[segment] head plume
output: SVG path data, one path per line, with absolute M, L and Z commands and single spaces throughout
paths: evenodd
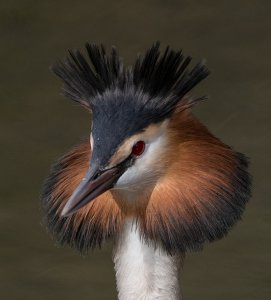
M 135 111 L 139 109 L 141 113 L 146 115 L 153 122 L 159 122 L 172 114 L 176 106 L 190 90 L 202 80 L 208 76 L 209 72 L 203 62 L 198 63 L 191 70 L 187 70 L 191 60 L 190 56 L 185 57 L 181 51 L 175 51 L 167 47 L 164 52 L 160 52 L 160 43 L 156 42 L 153 46 L 148 49 L 143 55 L 139 55 L 132 66 L 125 67 L 115 47 L 112 47 L 110 54 L 107 54 L 103 45 L 99 46 L 92 44 L 86 43 L 87 59 L 79 50 L 69 51 L 70 56 L 63 62 L 59 62 L 53 66 L 53 70 L 64 82 L 63 90 L 65 95 L 74 100 L 91 109 L 101 105 L 105 106 L 108 101 L 108 94 L 116 95 L 115 100 L 119 99 L 122 103 L 124 98 L 119 95 L 127 96 L 132 103 Z M 203 99 L 204 97 L 193 99 L 192 103 Z M 131 93 L 133 96 L 131 100 Z

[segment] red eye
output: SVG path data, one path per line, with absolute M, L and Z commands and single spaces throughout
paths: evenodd
M 145 142 L 143 141 L 139 141 L 133 146 L 132 150 L 132 154 L 136 156 L 139 156 L 144 152 L 145 148 Z

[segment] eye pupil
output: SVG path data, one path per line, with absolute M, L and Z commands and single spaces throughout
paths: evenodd
M 132 154 L 136 156 L 139 156 L 144 152 L 145 148 L 145 142 L 143 141 L 139 141 L 133 146 L 132 150 Z

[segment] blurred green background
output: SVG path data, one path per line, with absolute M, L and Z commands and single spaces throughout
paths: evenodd
M 219 299 L 271 299 L 271 203 L 270 199 L 271 191 L 270 175 L 271 165 L 271 59 L 271 2 L 262 0 L 252 1 L 203 1 L 198 0 L 146 1 L 76 1 L 0 0 L 0 33 L 1 41 L 0 54 L 1 139 L 0 266 L 0 299 L 116 299 L 113 265 L 111 261 L 111 245 L 82 257 L 67 247 L 58 248 L 42 226 L 39 199 L 41 185 L 53 161 L 90 132 L 90 117 L 83 109 L 60 96 L 60 82 L 49 72 L 49 66 L 58 59 L 65 56 L 68 48 L 82 48 L 86 41 L 103 43 L 107 46 L 116 45 L 127 63 L 132 62 L 136 54 L 143 50 L 156 40 L 161 40 L 164 47 L 168 44 L 175 48 L 181 48 L 196 59 L 205 58 L 213 74 L 194 91 L 195 95 L 209 94 L 209 101 L 196 107 L 195 112 L 204 123 L 225 142 L 251 157 L 251 171 L 254 177 L 253 198 L 248 206 L 242 222 L 238 224 L 226 239 L 206 246 L 203 252 L 188 255 L 182 274 L 183 295 L 185 300 L 200 299 L 214 300 Z

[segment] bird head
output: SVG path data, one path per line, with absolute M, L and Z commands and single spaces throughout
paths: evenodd
M 197 248 L 206 240 L 210 241 L 222 237 L 241 215 L 249 195 L 249 178 L 246 160 L 241 154 L 235 152 L 212 135 L 191 113 L 190 108 L 206 97 L 194 98 L 186 94 L 210 73 L 202 61 L 188 71 L 191 58 L 183 56 L 182 51 L 173 51 L 168 47 L 161 53 L 158 42 L 143 54 L 138 56 L 134 64 L 128 67 L 124 66 L 115 48 L 108 55 L 103 46 L 99 47 L 93 44 L 86 44 L 87 58 L 79 51 L 70 51 L 70 56 L 63 62 L 58 62 L 52 69 L 64 82 L 63 91 L 66 96 L 86 107 L 91 113 L 92 128 L 89 139 L 69 152 L 54 165 L 48 179 L 42 196 L 49 228 L 56 234 L 61 243 L 68 243 L 82 250 L 92 247 L 115 235 L 120 231 L 125 219 L 132 215 L 138 221 L 143 237 L 160 244 L 169 252 L 182 251 Z

